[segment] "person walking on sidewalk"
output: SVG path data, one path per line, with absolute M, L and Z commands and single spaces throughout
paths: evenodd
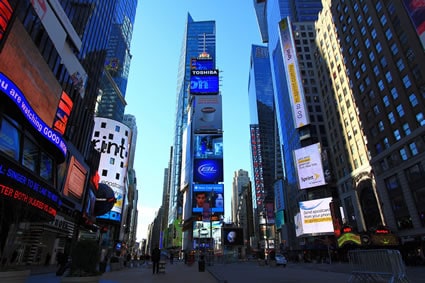
M 153 250 L 152 253 L 151 259 L 153 263 L 153 274 L 158 274 L 159 270 L 159 264 L 161 252 L 157 245 Z

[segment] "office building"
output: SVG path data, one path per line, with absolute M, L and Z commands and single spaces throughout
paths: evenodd
M 215 33 L 215 21 L 194 21 L 190 14 L 188 14 L 184 34 L 182 50 L 180 57 L 180 62 L 178 68 L 175 120 L 174 135 L 173 154 L 170 175 L 170 186 L 169 199 L 168 222 L 169 226 L 177 220 L 182 222 L 183 208 L 183 188 L 181 187 L 183 154 L 183 140 L 184 132 L 188 124 L 188 109 L 190 105 L 190 96 L 189 91 L 192 67 L 192 60 L 198 58 L 198 56 L 204 52 L 208 53 L 211 60 L 211 69 L 215 69 L 215 59 L 216 49 L 215 44 L 216 40 Z
M 320 60 L 324 62 L 332 76 L 332 87 L 336 96 L 326 98 L 328 103 L 337 103 L 339 112 L 331 115 L 328 123 L 333 135 L 337 132 L 347 143 L 333 143 L 334 151 L 347 152 L 335 161 L 335 173 L 338 180 L 338 187 L 347 222 L 360 231 L 375 231 L 382 225 L 400 237 L 402 246 L 406 253 L 423 250 L 423 239 L 425 222 L 423 204 L 425 188 L 421 182 L 424 171 L 424 113 L 425 85 L 423 64 L 425 60 L 423 36 L 419 27 L 424 21 L 415 16 L 419 8 L 415 6 L 415 1 L 324 1 L 323 19 L 318 26 L 320 30 Z M 332 55 L 331 47 L 335 50 L 340 50 L 340 55 Z

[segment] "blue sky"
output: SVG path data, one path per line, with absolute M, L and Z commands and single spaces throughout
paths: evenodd
M 235 170 L 246 169 L 251 177 L 251 169 L 249 139 L 249 125 L 248 84 L 251 44 L 262 44 L 259 32 L 252 0 L 181 0 L 177 1 L 163 0 L 139 0 L 131 46 L 132 60 L 126 94 L 126 113 L 135 115 L 138 127 L 138 137 L 136 149 L 135 167 L 139 194 L 138 210 L 139 214 L 137 240 L 146 239 L 147 227 L 153 220 L 156 212 L 161 205 L 162 200 L 164 168 L 168 166 L 173 139 L 175 114 L 177 73 L 185 25 L 189 12 L 195 21 L 216 20 L 216 57 L 217 67 L 221 72 L 221 92 L 223 99 L 223 117 L 225 212 L 225 219 L 230 218 L 231 212 L 230 207 L 232 182 Z

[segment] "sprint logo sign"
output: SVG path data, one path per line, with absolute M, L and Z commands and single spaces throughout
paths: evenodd
M 296 166 L 300 189 L 305 189 L 318 186 L 325 185 L 326 183 L 324 176 L 323 166 L 321 158 L 321 150 L 320 145 L 321 144 L 317 143 L 312 145 L 298 149 L 294 151 L 294 159 L 296 163 Z

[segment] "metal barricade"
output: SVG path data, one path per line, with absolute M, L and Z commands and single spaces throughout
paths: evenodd
M 162 260 L 160 262 L 159 260 L 159 265 L 158 272 L 160 273 L 164 273 L 165 275 L 165 272 L 166 262 Z
M 350 263 L 353 269 L 348 282 L 409 282 L 407 277 L 405 265 L 398 250 L 380 249 L 375 249 L 371 250 L 356 250 L 350 251 L 348 255 Z

